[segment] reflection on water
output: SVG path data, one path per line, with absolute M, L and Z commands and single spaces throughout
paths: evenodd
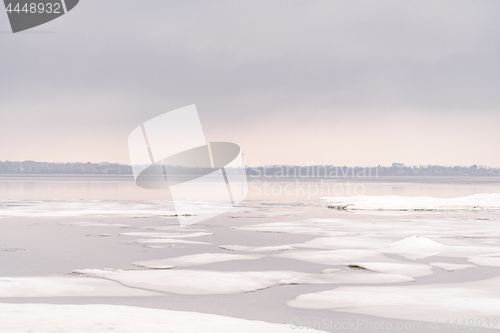
M 371 179 L 285 179 L 253 178 L 249 177 L 249 192 L 247 200 L 300 201 L 316 200 L 324 196 L 383 195 L 414 196 L 427 196 L 444 198 L 459 197 L 482 193 L 500 193 L 500 180 L 496 178 L 455 178 L 433 177 L 382 177 Z M 159 189 L 155 190 L 141 188 L 136 186 L 132 176 L 116 175 L 39 175 L 27 176 L 1 175 L 0 180 L 0 200 L 68 200 L 72 199 L 81 200 L 167 200 L 171 197 L 168 189 L 164 190 Z

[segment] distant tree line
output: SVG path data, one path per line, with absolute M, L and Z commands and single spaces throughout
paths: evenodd
M 405 166 L 400 163 L 394 163 L 389 167 L 385 166 L 363 167 L 321 165 L 309 166 L 283 166 L 281 165 L 247 168 L 247 174 L 254 177 L 265 178 L 373 178 L 387 176 L 485 176 L 500 176 L 500 168 L 494 168 L 474 165 L 470 166 L 440 166 L 436 165 L 414 166 Z
M 247 176 L 255 178 L 370 178 L 386 176 L 500 176 L 500 168 L 492 168 L 485 166 L 452 166 L 454 167 L 432 165 L 420 166 L 405 166 L 401 163 L 393 163 L 393 166 L 358 167 L 323 165 L 305 166 L 279 165 L 252 167 L 246 167 Z M 105 174 L 128 175 L 132 174 L 132 166 L 116 163 L 78 163 L 42 162 L 28 161 L 20 162 L 0 161 L 0 174 Z M 211 169 L 203 168 L 193 168 L 178 166 L 167 166 L 166 170 L 167 174 L 178 175 L 203 175 L 209 173 Z M 237 173 L 237 169 L 226 168 L 226 174 Z
M 38 162 L 32 161 L 16 162 L 6 161 L 4 162 L 0 161 L 0 174 L 131 174 L 131 166 L 114 163 L 70 163 L 48 162 Z

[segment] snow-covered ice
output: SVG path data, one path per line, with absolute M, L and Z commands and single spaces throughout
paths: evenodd
M 500 309 L 500 276 L 489 279 L 463 283 L 435 284 L 399 286 L 371 286 L 341 287 L 331 290 L 301 295 L 287 303 L 291 307 L 307 309 L 330 309 L 338 311 L 377 316 L 387 318 L 410 320 L 439 322 L 443 323 L 447 320 L 461 319 L 489 320 L 498 318 L 498 309 Z
M 180 294 L 200 295 L 217 294 L 230 294 L 250 292 L 271 287 L 275 285 L 298 284 L 341 284 L 364 283 L 372 284 L 383 283 L 411 282 L 415 280 L 407 276 L 395 274 L 387 274 L 364 272 L 346 272 L 342 271 L 334 274 L 315 274 L 291 271 L 210 271 L 188 270 L 148 270 L 138 271 L 85 269 L 83 270 L 75 270 L 74 273 L 116 281 L 126 286 L 148 290 Z
M 386 274 L 363 272 L 357 272 L 355 273 L 342 271 L 340 272 L 325 274 L 303 274 L 292 278 L 279 280 L 281 284 L 368 284 L 387 283 L 410 282 L 416 281 L 412 278 L 404 275 L 392 274 Z
M 152 269 L 168 269 L 176 267 L 191 266 L 201 265 L 219 262 L 223 262 L 239 260 L 256 260 L 265 257 L 265 255 L 244 255 L 220 253 L 203 253 L 201 254 L 189 255 L 178 257 L 163 259 L 157 259 L 135 262 L 133 264 L 140 267 L 144 267 Z
M 353 262 L 360 261 L 366 261 L 381 262 L 385 261 L 390 262 L 400 262 L 396 260 L 391 259 L 376 251 L 357 249 L 344 249 L 340 250 L 327 250 L 319 251 L 311 250 L 289 251 L 273 255 L 273 257 L 286 258 L 321 264 L 328 265 L 349 265 Z
M 14 218 L 18 217 L 27 218 L 64 218 L 87 217 L 175 217 L 178 213 L 172 210 L 166 205 L 165 201 L 146 201 L 142 202 L 122 201 L 84 200 L 56 200 L 34 201 L 0 200 L 0 218 Z
M 439 262 L 431 262 L 429 265 L 433 267 L 440 268 L 447 271 L 454 271 L 461 270 L 469 268 L 477 267 L 476 265 L 460 264 L 447 263 Z
M 491 253 L 493 254 L 488 254 L 484 255 L 476 256 L 469 258 L 469 261 L 477 265 L 483 266 L 487 266 L 500 267 L 500 253 Z
M 158 296 L 159 294 L 151 291 L 129 288 L 123 286 L 118 283 L 107 280 L 74 276 L 43 276 L 39 277 L 0 277 L 0 298 L 5 297 L 10 297 L 14 298 L 19 297 L 131 297 Z
M 404 275 L 410 277 L 417 277 L 429 275 L 433 273 L 431 266 L 423 264 L 409 263 L 380 262 L 352 262 L 348 265 L 357 267 L 376 272 L 391 274 L 395 274 Z
M 87 222 L 68 222 L 63 224 L 69 225 L 85 227 L 114 227 L 123 228 L 130 227 L 130 225 L 126 224 L 109 223 Z
M 284 251 L 293 249 L 293 247 L 288 245 L 273 246 L 257 247 L 253 247 L 237 245 L 220 245 L 219 248 L 232 251 L 241 251 L 256 252 L 277 251 Z
M 136 237 L 140 237 L 163 238 L 191 238 L 195 237 L 212 236 L 215 234 L 206 232 L 182 233 L 168 233 L 146 232 L 128 232 L 126 233 L 120 233 L 121 236 Z
M 97 277 L 119 282 L 126 286 L 164 292 L 179 294 L 205 295 L 208 294 L 229 294 L 249 292 L 258 290 L 268 288 L 278 283 L 281 279 L 292 278 L 298 274 L 296 272 L 284 271 L 262 271 L 239 272 L 186 270 L 151 270 L 135 271 L 113 270 L 86 269 L 82 270 L 76 270 L 73 272 L 93 277 Z
M 132 241 L 137 243 L 144 244 L 210 244 L 212 243 L 194 241 L 190 241 L 182 239 L 174 238 L 176 239 L 158 238 L 153 238 L 149 239 L 140 239 Z
M 395 195 L 381 196 L 363 196 L 341 197 L 326 197 L 319 199 L 327 203 L 333 208 L 350 211 L 433 211 L 490 210 L 500 210 L 500 194 L 496 193 L 486 193 L 482 194 L 477 194 L 464 197 L 450 198 L 440 198 L 423 196 L 417 197 L 393 196 Z
M 117 305 L 92 304 L 84 305 L 25 304 L 10 304 L 0 303 L 0 320 L 2 332 L 17 333 L 34 332 L 41 333 L 64 332 L 81 333 L 110 331 L 124 333 L 136 333 L 140 332 L 155 333 L 190 333 L 194 332 L 217 333 L 237 332 L 242 333 L 276 333 L 293 332 L 289 325 L 242 319 L 218 315 L 137 307 Z M 310 329 L 313 332 L 323 332 Z

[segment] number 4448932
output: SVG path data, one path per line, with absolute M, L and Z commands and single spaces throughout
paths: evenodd
M 6 8 L 7 13 L 22 13 L 20 12 L 29 13 L 46 13 L 51 14 L 49 13 L 60 14 L 61 12 L 61 3 L 26 3 L 22 6 L 18 3 L 14 5 L 10 2 Z

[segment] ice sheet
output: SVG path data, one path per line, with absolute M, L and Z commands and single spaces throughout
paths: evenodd
M 338 311 L 378 316 L 380 317 L 433 322 L 437 320 L 441 323 L 451 320 L 458 319 L 459 323 L 464 319 L 482 320 L 482 324 L 486 320 L 498 319 L 498 310 L 500 306 L 500 276 L 491 279 L 462 283 L 417 285 L 411 286 L 386 286 L 374 287 L 370 286 L 342 287 L 332 290 L 301 295 L 286 304 L 292 307 L 307 309 L 332 309 Z
M 473 218 L 409 219 L 393 219 L 310 219 L 286 222 L 259 224 L 237 228 L 237 230 L 300 234 L 326 236 L 307 241 L 303 243 L 287 244 L 296 248 L 367 250 L 383 253 L 400 255 L 413 260 L 437 255 L 442 256 L 467 258 L 500 252 L 500 247 L 495 240 L 500 238 L 500 229 L 496 220 L 477 220 Z
M 439 198 L 422 196 L 418 197 L 391 196 L 363 196 L 341 197 L 326 197 L 319 199 L 328 204 L 333 208 L 350 211 L 451 211 L 472 210 L 476 211 L 481 210 L 500 210 L 500 193 L 484 193 L 464 197 L 450 198 Z
M 205 271 L 191 270 L 155 270 L 135 271 L 113 270 L 86 269 L 84 270 L 76 270 L 75 273 L 93 277 L 97 277 L 119 282 L 124 285 L 136 288 L 179 294 L 196 294 L 200 295 L 213 294 L 229 294 L 249 292 L 258 290 L 268 288 L 278 283 L 282 279 L 291 278 L 299 274 L 295 272 L 285 271 L 239 272 Z
M 146 244 L 212 244 L 210 243 L 204 242 L 190 241 L 181 239 L 177 239 L 157 238 L 154 238 L 150 239 L 139 239 L 134 241 L 135 243 Z
M 342 271 L 340 272 L 324 274 L 306 274 L 297 276 L 293 278 L 279 280 L 281 284 L 361 284 L 365 283 L 369 284 L 386 283 L 411 282 L 416 281 L 412 278 L 407 276 L 395 274 L 384 274 L 364 272 L 357 272 L 355 273 Z
M 190 238 L 195 237 L 212 236 L 215 234 L 206 232 L 183 233 L 167 233 L 145 232 L 128 232 L 126 233 L 121 233 L 120 235 L 124 236 L 133 237 L 140 237 L 163 238 Z
M 150 270 L 136 271 L 86 269 L 74 271 L 75 273 L 93 277 L 97 277 L 117 282 L 130 287 L 169 293 L 197 295 L 218 294 L 230 294 L 250 292 L 271 287 L 275 285 L 294 284 L 314 284 L 367 283 L 387 283 L 408 282 L 415 281 L 407 276 L 392 274 L 385 274 L 365 272 L 340 272 L 332 274 L 317 274 L 289 271 L 211 271 L 189 270 Z
M 477 265 L 484 266 L 489 266 L 500 267 L 500 253 L 493 253 L 491 254 L 483 255 L 479 256 L 475 256 L 469 259 L 469 261 Z
M 24 304 L 0 304 L 0 319 L 2 331 L 11 333 L 32 332 L 46 333 L 53 332 L 64 332 L 81 333 L 110 331 L 124 333 L 136 333 L 140 332 L 155 333 L 190 333 L 194 332 L 213 333 L 225 333 L 229 332 L 248 333 L 273 333 L 292 332 L 290 325 L 269 323 L 210 314 L 154 309 L 139 307 L 111 305 L 99 305 L 95 304 L 83 305 Z M 323 332 L 310 329 L 313 332 Z
M 5 297 L 107 297 L 132 297 L 157 296 L 161 294 L 145 290 L 128 288 L 123 286 L 118 283 L 107 280 L 74 276 L 44 276 L 42 277 L 4 277 L 0 278 L 0 298 Z
M 243 251 L 256 252 L 277 251 L 284 251 L 293 249 L 293 247 L 288 245 L 272 246 L 258 247 L 254 247 L 235 245 L 221 245 L 223 246 L 219 246 L 219 248 L 232 251 Z
M 203 253 L 201 254 L 189 255 L 165 259 L 157 259 L 145 261 L 135 262 L 133 264 L 140 267 L 144 267 L 152 269 L 168 269 L 176 267 L 192 266 L 208 264 L 218 262 L 223 262 L 239 260 L 256 260 L 265 257 L 265 255 L 240 255 L 236 254 L 214 253 Z
M 0 218 L 14 218 L 18 217 L 29 218 L 53 218 L 76 217 L 172 217 L 177 216 L 178 213 L 170 207 L 166 201 L 146 201 L 142 202 L 130 201 L 114 201 L 92 200 L 55 200 L 33 201 L 0 200 Z
M 113 227 L 124 228 L 129 227 L 131 226 L 127 224 L 123 224 L 109 223 L 111 224 L 106 223 L 86 222 L 69 222 L 63 224 L 70 225 L 85 227 Z
M 486 253 L 495 251 L 499 248 L 488 246 L 475 246 L 471 245 L 465 246 L 449 245 L 445 245 L 421 236 L 412 236 L 388 245 L 387 247 L 379 249 L 382 253 L 396 253 L 411 259 L 415 259 L 424 258 L 437 255 L 446 256 L 461 256 L 465 257 L 478 254 L 476 253 Z
M 286 258 L 294 259 L 309 262 L 327 265 L 349 265 L 354 262 L 363 261 L 384 262 L 382 261 L 393 262 L 397 262 L 399 261 L 388 258 L 379 252 L 359 249 L 344 249 L 340 250 L 333 250 L 315 251 L 311 250 L 291 251 L 273 255 L 273 257 Z
M 376 249 L 382 247 L 387 246 L 387 240 L 379 238 L 373 237 L 369 237 L 357 235 L 358 236 L 349 236 L 327 237 L 316 238 L 305 242 L 304 243 L 292 244 L 292 246 L 300 248 L 328 249 L 343 249 L 347 248 L 354 249 Z
M 395 274 L 404 275 L 410 277 L 417 277 L 429 275 L 433 273 L 431 266 L 423 264 L 407 263 L 380 262 L 352 262 L 348 265 L 352 266 L 357 267 L 376 272 L 391 274 Z
M 432 262 L 431 261 L 430 266 L 440 268 L 447 271 L 454 271 L 461 270 L 474 267 L 478 267 L 476 265 L 458 264 L 448 263 L 436 262 Z

